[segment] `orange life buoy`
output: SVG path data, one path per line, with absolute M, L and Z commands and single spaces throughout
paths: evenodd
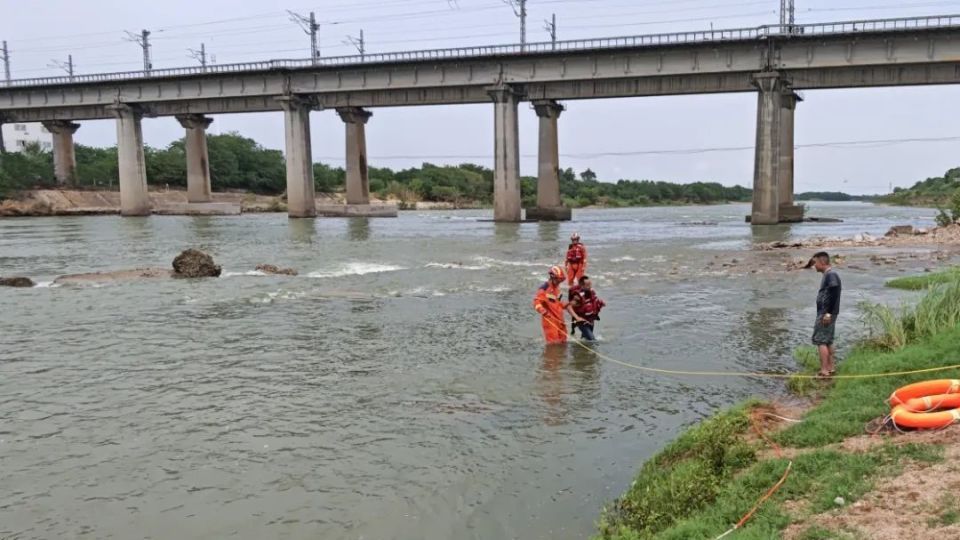
M 905 403 L 899 406 L 909 412 L 921 413 L 960 408 L 960 393 L 944 394 L 908 399 Z
M 936 412 L 912 412 L 904 405 L 898 405 L 892 410 L 891 417 L 892 421 L 898 426 L 902 427 L 922 429 L 937 429 L 946 427 L 956 422 L 960 421 L 960 409 L 952 409 Z
M 953 394 L 960 393 L 960 380 L 954 379 L 940 379 L 920 382 L 904 386 L 895 391 L 889 399 L 889 403 L 893 406 L 902 405 L 908 400 L 921 397 L 945 394 Z

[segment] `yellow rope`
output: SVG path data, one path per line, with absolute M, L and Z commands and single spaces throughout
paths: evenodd
M 673 370 L 641 366 L 622 361 L 600 352 L 587 345 L 573 335 L 570 339 L 579 346 L 591 352 L 603 360 L 626 367 L 648 372 L 669 375 L 721 377 L 757 377 L 783 379 L 797 378 L 802 379 L 825 379 L 819 375 L 749 372 L 731 372 Z M 896 372 L 863 374 L 835 375 L 828 378 L 835 379 L 865 379 L 891 377 L 960 369 L 960 364 L 955 365 Z M 560 329 L 554 321 L 546 319 L 551 324 Z M 561 330 L 566 333 L 565 325 Z

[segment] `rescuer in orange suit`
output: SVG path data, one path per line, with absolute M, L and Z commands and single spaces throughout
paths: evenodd
M 564 316 L 565 306 L 562 300 L 562 294 L 560 287 L 565 278 L 564 269 L 558 266 L 552 266 L 548 273 L 548 281 L 540 286 L 533 301 L 533 307 L 542 317 L 542 329 L 547 344 L 562 344 L 567 342 L 567 334 Z
M 566 258 L 566 269 L 568 285 L 572 287 L 585 273 L 587 265 L 587 252 L 585 247 L 580 241 L 580 236 L 577 232 L 571 235 Z

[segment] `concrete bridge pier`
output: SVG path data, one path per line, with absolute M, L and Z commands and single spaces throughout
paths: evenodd
M 520 222 L 522 217 L 519 164 L 519 141 L 518 110 L 519 94 L 510 87 L 502 86 L 488 89 L 488 93 L 493 100 L 495 113 L 494 126 L 494 221 L 503 222 Z
M 212 193 L 208 151 L 206 135 L 206 130 L 212 122 L 212 119 L 198 114 L 186 114 L 184 115 L 176 115 L 176 119 L 186 131 L 185 144 L 187 167 L 187 197 L 188 203 L 208 203 L 212 201 Z
M 43 126 L 53 135 L 53 152 L 55 177 L 59 185 L 74 185 L 77 178 L 76 172 L 77 168 L 73 135 L 79 128 L 80 124 L 64 120 L 42 121 Z
M 559 174 L 558 119 L 564 107 L 556 101 L 550 100 L 537 100 L 532 103 L 539 119 L 539 133 L 537 203 L 536 208 L 527 208 L 526 215 L 527 220 L 546 221 L 566 221 L 571 219 L 571 209 L 563 206 L 560 193 Z
M 139 107 L 118 103 L 109 107 L 116 119 L 117 131 L 117 144 L 121 215 L 126 216 L 142 216 L 151 214 L 151 205 L 148 193 L 141 122 L 142 114 Z
M 752 210 L 750 222 L 754 225 L 778 224 L 780 219 L 779 212 L 780 203 L 779 186 L 780 178 L 779 174 L 780 162 L 782 103 L 784 82 L 778 72 L 764 72 L 753 75 L 753 83 L 758 90 L 758 102 Z
M 365 125 L 373 113 L 358 107 L 337 108 L 337 113 L 345 124 L 346 132 L 346 204 L 351 205 L 368 205 L 370 201 L 367 156 L 365 133 Z
M 288 216 L 292 218 L 311 217 L 316 216 L 316 207 L 309 116 L 312 106 L 308 100 L 297 96 L 283 96 L 276 98 L 284 112 Z
M 804 206 L 795 204 L 794 197 L 794 142 L 795 126 L 794 121 L 796 105 L 803 99 L 791 89 L 786 88 L 781 99 L 780 154 L 778 171 L 779 177 L 778 185 L 779 197 L 779 219 L 780 223 L 789 222 L 802 222 L 804 215 Z

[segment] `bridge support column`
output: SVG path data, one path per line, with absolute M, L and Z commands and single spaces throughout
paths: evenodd
M 76 123 L 60 120 L 43 122 L 43 126 L 53 135 L 53 152 L 55 177 L 59 185 L 74 185 L 76 181 L 76 164 L 75 147 L 73 139 L 73 135 L 80 126 Z
M 188 114 L 184 115 L 177 115 L 176 118 L 186 132 L 185 147 L 187 166 L 187 197 L 188 203 L 207 203 L 212 201 L 212 193 L 206 130 L 213 120 L 200 114 Z
M 310 102 L 297 96 L 285 96 L 277 98 L 284 112 L 288 216 L 293 218 L 306 217 L 314 217 L 316 213 L 315 191 L 313 171 L 309 116 L 312 106 Z
M 117 120 L 117 143 L 119 182 L 121 205 L 121 216 L 142 216 L 151 214 L 151 205 L 148 193 L 141 122 L 142 114 L 138 108 L 124 104 L 116 104 L 110 107 Z
M 337 108 L 337 113 L 345 124 L 346 130 L 346 201 L 348 205 L 369 205 L 369 186 L 367 156 L 365 133 L 365 125 L 373 113 L 358 107 Z
M 794 121 L 796 105 L 803 99 L 787 87 L 781 97 L 781 115 L 779 161 L 778 175 L 779 207 L 779 222 L 799 222 L 803 220 L 804 214 L 804 207 L 794 203 L 794 145 L 795 126 Z
M 494 125 L 494 221 L 503 222 L 520 222 L 522 217 L 519 165 L 519 141 L 518 110 L 519 94 L 510 87 L 497 87 L 487 91 L 494 102 L 495 115 Z
M 751 223 L 755 225 L 777 224 L 779 220 L 779 177 L 781 138 L 781 117 L 784 82 L 778 73 L 765 73 L 754 74 L 753 82 L 759 91 L 758 100 L 755 158 Z
M 539 133 L 537 203 L 536 208 L 528 208 L 526 214 L 527 220 L 548 221 L 565 221 L 571 219 L 571 210 L 562 206 L 559 181 L 558 119 L 564 107 L 555 101 L 551 100 L 540 100 L 532 102 L 539 120 Z

